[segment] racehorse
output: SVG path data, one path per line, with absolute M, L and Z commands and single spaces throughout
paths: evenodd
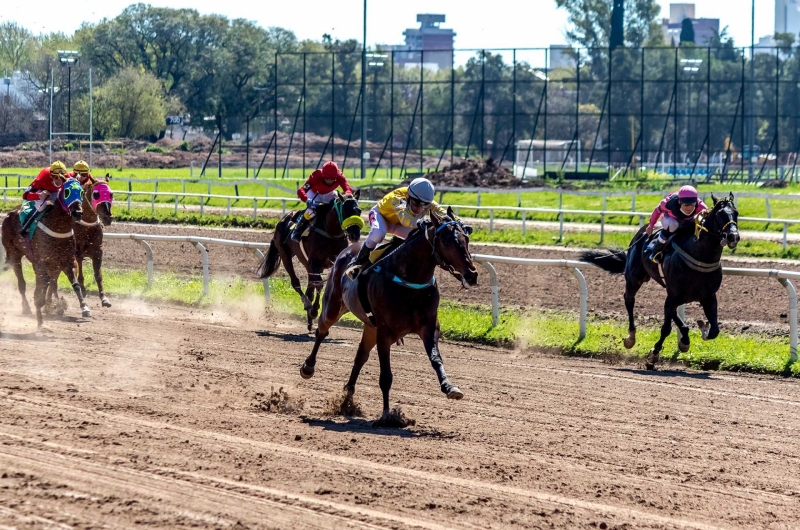
M 437 265 L 448 271 L 466 286 L 476 286 L 478 276 L 469 251 L 469 235 L 472 229 L 455 220 L 452 209 L 448 209 L 448 216 L 441 220 L 432 212 L 430 221 L 424 221 L 409 236 L 406 241 L 363 270 L 354 281 L 345 271 L 353 257 L 358 254 L 360 244 L 351 245 L 337 257 L 324 294 L 322 312 L 319 318 L 312 351 L 301 368 L 301 376 L 306 379 L 313 377 L 319 348 L 332 326 L 347 312 L 351 312 L 365 324 L 350 377 L 344 389 L 352 396 L 361 369 L 368 359 L 371 349 L 377 345 L 380 367 L 379 384 L 383 394 L 383 418 L 389 413 L 389 392 L 393 378 L 390 365 L 390 347 L 410 332 L 419 335 L 438 378 L 441 389 L 449 399 L 461 399 L 464 395 L 446 376 L 438 346 L 440 331 L 438 317 L 439 293 L 434 274 Z
M 272 276 L 282 262 L 290 279 L 292 287 L 301 296 L 307 316 L 309 332 L 313 329 L 313 320 L 318 316 L 321 289 L 324 284 L 321 273 L 333 266 L 333 261 L 340 252 L 350 244 L 359 240 L 361 229 L 364 225 L 357 201 L 360 195 L 360 190 L 356 190 L 352 199 L 345 199 L 340 193 L 330 205 L 321 205 L 306 237 L 297 242 L 290 238 L 292 221 L 297 212 L 290 212 L 278 223 L 267 253 L 258 266 L 257 275 L 262 279 Z M 297 257 L 308 273 L 308 281 L 305 293 L 301 290 L 301 284 L 294 268 L 292 257 Z
M 738 228 L 738 213 L 731 193 L 728 198 L 718 200 L 712 195 L 713 207 L 695 217 L 695 233 L 681 229 L 671 238 L 671 245 L 666 246 L 663 261 L 660 266 L 652 262 L 644 251 L 648 239 L 644 234 L 644 227 L 639 230 L 627 251 L 616 252 L 596 251 L 583 252 L 581 261 L 592 263 L 612 274 L 624 273 L 626 283 L 624 299 L 629 319 L 629 335 L 624 341 L 625 348 L 631 349 L 636 343 L 636 328 L 634 318 L 635 295 L 644 283 L 652 278 L 666 289 L 667 295 L 664 305 L 664 319 L 660 337 L 646 358 L 646 366 L 649 371 L 654 369 L 664 342 L 671 332 L 673 321 L 680 330 L 679 349 L 684 353 L 690 348 L 689 329 L 677 313 L 677 307 L 692 302 L 700 302 L 709 323 L 698 322 L 701 328 L 703 340 L 712 340 L 719 335 L 717 299 L 716 294 L 722 283 L 722 271 L 720 261 L 724 246 L 734 250 L 740 239 Z
M 112 307 L 104 291 L 102 273 L 103 243 L 103 227 L 111 225 L 113 218 L 111 210 L 113 199 L 113 193 L 108 184 L 108 180 L 96 180 L 90 177 L 83 186 L 83 202 L 82 206 L 83 214 L 81 220 L 73 220 L 73 229 L 76 247 L 76 255 L 78 271 L 78 279 L 83 297 L 87 296 L 83 271 L 83 260 L 88 257 L 92 262 L 94 275 L 103 307 Z M 52 297 L 58 299 L 57 278 L 51 282 L 47 297 L 47 304 Z
M 32 263 L 36 278 L 34 297 L 38 326 L 43 325 L 42 309 L 45 304 L 46 292 L 52 280 L 57 278 L 60 273 L 64 272 L 76 293 L 84 317 L 92 316 L 83 298 L 82 293 L 76 278 L 75 242 L 72 227 L 72 219 L 80 219 L 82 215 L 82 188 L 76 179 L 68 178 L 58 192 L 56 205 L 46 208 L 40 219 L 30 240 L 20 235 L 20 207 L 11 211 L 2 223 L 2 242 L 7 254 L 7 261 L 13 268 L 18 280 L 18 286 L 23 302 L 23 314 L 30 314 L 31 310 L 26 298 L 26 284 L 23 276 L 21 262 L 23 255 Z M 35 211 L 29 215 L 36 215 Z

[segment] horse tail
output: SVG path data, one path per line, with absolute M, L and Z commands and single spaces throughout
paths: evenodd
M 280 253 L 274 236 L 270 244 L 267 254 L 261 260 L 257 269 L 257 276 L 262 279 L 270 277 L 278 270 L 280 262 L 279 259 Z
M 627 251 L 601 251 L 591 250 L 581 253 L 579 260 L 584 262 L 594 264 L 603 270 L 612 274 L 621 274 L 625 272 L 627 260 Z

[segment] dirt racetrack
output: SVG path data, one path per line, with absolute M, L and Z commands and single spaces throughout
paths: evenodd
M 774 279 L 726 277 L 718 296 L 722 330 L 728 332 L 763 332 L 784 336 L 787 332 L 788 298 L 785 289 Z M 541 308 L 578 311 L 578 292 L 577 281 L 568 270 L 496 264 L 500 287 L 500 303 L 503 308 Z M 584 272 L 589 288 L 588 308 L 599 315 L 627 318 L 623 302 L 624 278 L 587 268 Z M 191 235 L 251 241 L 270 241 L 272 232 L 237 229 L 215 229 L 180 226 L 166 226 L 118 223 L 111 226 L 109 231 L 172 235 Z M 200 275 L 201 265 L 199 252 L 190 244 L 153 242 L 155 269 Z M 239 275 L 253 279 L 256 260 L 252 251 L 208 244 L 212 275 L 222 276 Z M 448 274 L 438 270 L 437 276 L 444 298 L 469 303 L 490 304 L 491 294 L 487 273 L 480 267 L 479 286 L 466 291 Z M 143 270 L 146 262 L 144 249 L 136 242 L 116 240 L 106 242 L 106 262 L 111 266 Z M 567 249 L 521 248 L 486 245 L 471 245 L 472 253 L 491 254 L 531 258 L 577 259 L 577 253 Z M 664 290 L 653 282 L 647 282 L 637 298 L 637 317 L 655 326 L 659 326 L 663 313 Z M 745 263 L 723 259 L 723 266 L 800 270 L 800 263 L 787 261 L 775 262 L 755 260 Z M 686 309 L 690 322 L 704 317 L 699 304 L 692 304 Z
M 261 313 L 258 301 L 237 308 L 198 310 L 116 300 L 114 308 L 96 312 L 94 320 L 47 321 L 46 330 L 34 335 L 35 320 L 18 316 L 18 304 L 0 305 L 0 509 L 0 526 L 22 528 L 470 528 L 790 528 L 800 520 L 800 461 L 794 446 L 800 427 L 797 411 L 800 382 L 777 378 L 682 371 L 640 372 L 636 367 L 451 343 L 441 346 L 449 376 L 467 393 L 463 402 L 444 399 L 418 339 L 393 349 L 394 386 L 391 400 L 418 424 L 405 430 L 374 429 L 370 423 L 380 412 L 377 360 L 368 361 L 356 391 L 367 417 L 348 419 L 326 415 L 326 402 L 340 390 L 350 370 L 358 336 L 355 330 L 335 328 L 321 352 L 316 377 L 304 382 L 297 371 L 311 344 L 300 323 Z M 282 386 L 296 408 L 266 411 L 264 402 Z M 2 297 L 13 301 L 11 287 L 4 281 Z

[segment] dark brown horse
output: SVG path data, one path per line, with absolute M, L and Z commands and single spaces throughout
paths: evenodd
M 311 378 L 314 373 L 319 347 L 333 325 L 347 312 L 351 312 L 365 324 L 350 377 L 344 389 L 350 394 L 354 393 L 357 378 L 373 347 L 377 346 L 380 365 L 379 383 L 383 394 L 383 416 L 389 413 L 389 392 L 393 378 L 390 365 L 390 347 L 410 332 L 419 335 L 438 378 L 441 390 L 449 399 L 461 399 L 464 395 L 446 376 L 438 345 L 440 330 L 438 318 L 439 292 L 433 275 L 437 266 L 449 271 L 466 286 L 476 285 L 478 276 L 469 251 L 469 236 L 471 229 L 455 219 L 452 210 L 448 209 L 449 218 L 439 219 L 432 213 L 430 222 L 425 222 L 409 236 L 407 240 L 366 269 L 353 281 L 345 272 L 353 257 L 358 253 L 360 245 L 353 244 L 339 255 L 330 276 L 323 299 L 322 313 L 319 319 L 314 347 L 301 369 L 302 378 Z
M 83 296 L 87 296 L 83 271 L 83 261 L 87 258 L 91 259 L 96 283 L 98 287 L 99 296 L 103 307 L 112 307 L 104 291 L 102 271 L 103 247 L 103 227 L 111 225 L 113 219 L 112 210 L 113 193 L 110 189 L 106 180 L 96 180 L 90 177 L 83 186 L 83 202 L 82 206 L 83 214 L 81 220 L 73 220 L 73 229 L 76 247 L 76 256 L 78 269 L 78 280 Z M 48 305 L 52 297 L 58 300 L 57 285 L 57 279 L 54 279 L 48 291 L 47 301 Z
M 582 254 L 581 261 L 592 263 L 612 274 L 624 274 L 626 283 L 624 299 L 629 318 L 629 335 L 624 341 L 625 348 L 632 348 L 636 341 L 636 329 L 634 315 L 635 296 L 644 283 L 652 279 L 666 288 L 667 295 L 664 304 L 664 317 L 660 337 L 646 358 L 646 367 L 650 370 L 654 369 L 664 342 L 671 332 L 673 322 L 678 326 L 680 333 L 678 344 L 680 351 L 685 352 L 690 349 L 689 328 L 676 311 L 679 306 L 692 302 L 700 302 L 709 323 L 698 322 L 701 328 L 703 340 L 711 340 L 719 335 L 717 294 L 722 282 L 721 258 L 724 246 L 734 249 L 740 240 L 738 228 L 738 214 L 732 193 L 728 198 L 718 200 L 712 195 L 713 207 L 699 216 L 694 230 L 681 229 L 676 233 L 666 251 L 661 268 L 652 262 L 644 251 L 647 243 L 643 227 L 635 236 L 627 252 L 586 251 Z
M 32 263 L 36 278 L 34 297 L 38 326 L 43 324 L 42 313 L 48 287 L 53 279 L 57 278 L 60 273 L 64 272 L 71 284 L 78 298 L 84 317 L 92 316 L 83 299 L 81 290 L 76 278 L 75 244 L 72 227 L 72 219 L 81 219 L 82 213 L 81 200 L 82 190 L 77 180 L 71 178 L 66 180 L 58 193 L 58 200 L 42 215 L 30 241 L 20 235 L 21 224 L 19 217 L 20 208 L 11 211 L 2 223 L 2 242 L 7 254 L 7 261 L 13 268 L 18 280 L 18 286 L 23 302 L 23 314 L 30 314 L 31 310 L 26 298 L 26 285 L 23 275 L 21 262 L 23 255 Z
M 320 305 L 320 295 L 324 282 L 320 273 L 333 266 L 333 261 L 340 252 L 350 244 L 360 239 L 360 230 L 364 225 L 357 201 L 361 190 L 356 190 L 353 199 L 346 199 L 340 195 L 329 205 L 323 205 L 318 208 L 316 217 L 311 226 L 309 235 L 296 242 L 290 238 L 292 220 L 297 212 L 289 212 L 278 224 L 267 253 L 258 266 L 257 275 L 263 279 L 272 276 L 282 263 L 290 279 L 292 287 L 301 296 L 307 316 L 309 332 L 313 327 L 313 320 L 317 317 Z M 292 257 L 296 257 L 308 272 L 308 284 L 304 294 L 294 268 Z

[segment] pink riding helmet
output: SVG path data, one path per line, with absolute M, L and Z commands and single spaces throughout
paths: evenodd
M 98 182 L 93 188 L 91 200 L 92 206 L 96 211 L 98 205 L 105 202 L 111 205 L 113 201 L 113 193 L 106 182 Z
M 693 199 L 696 201 L 698 198 L 698 194 L 695 188 L 689 185 L 685 185 L 680 188 L 678 192 L 678 199 Z

